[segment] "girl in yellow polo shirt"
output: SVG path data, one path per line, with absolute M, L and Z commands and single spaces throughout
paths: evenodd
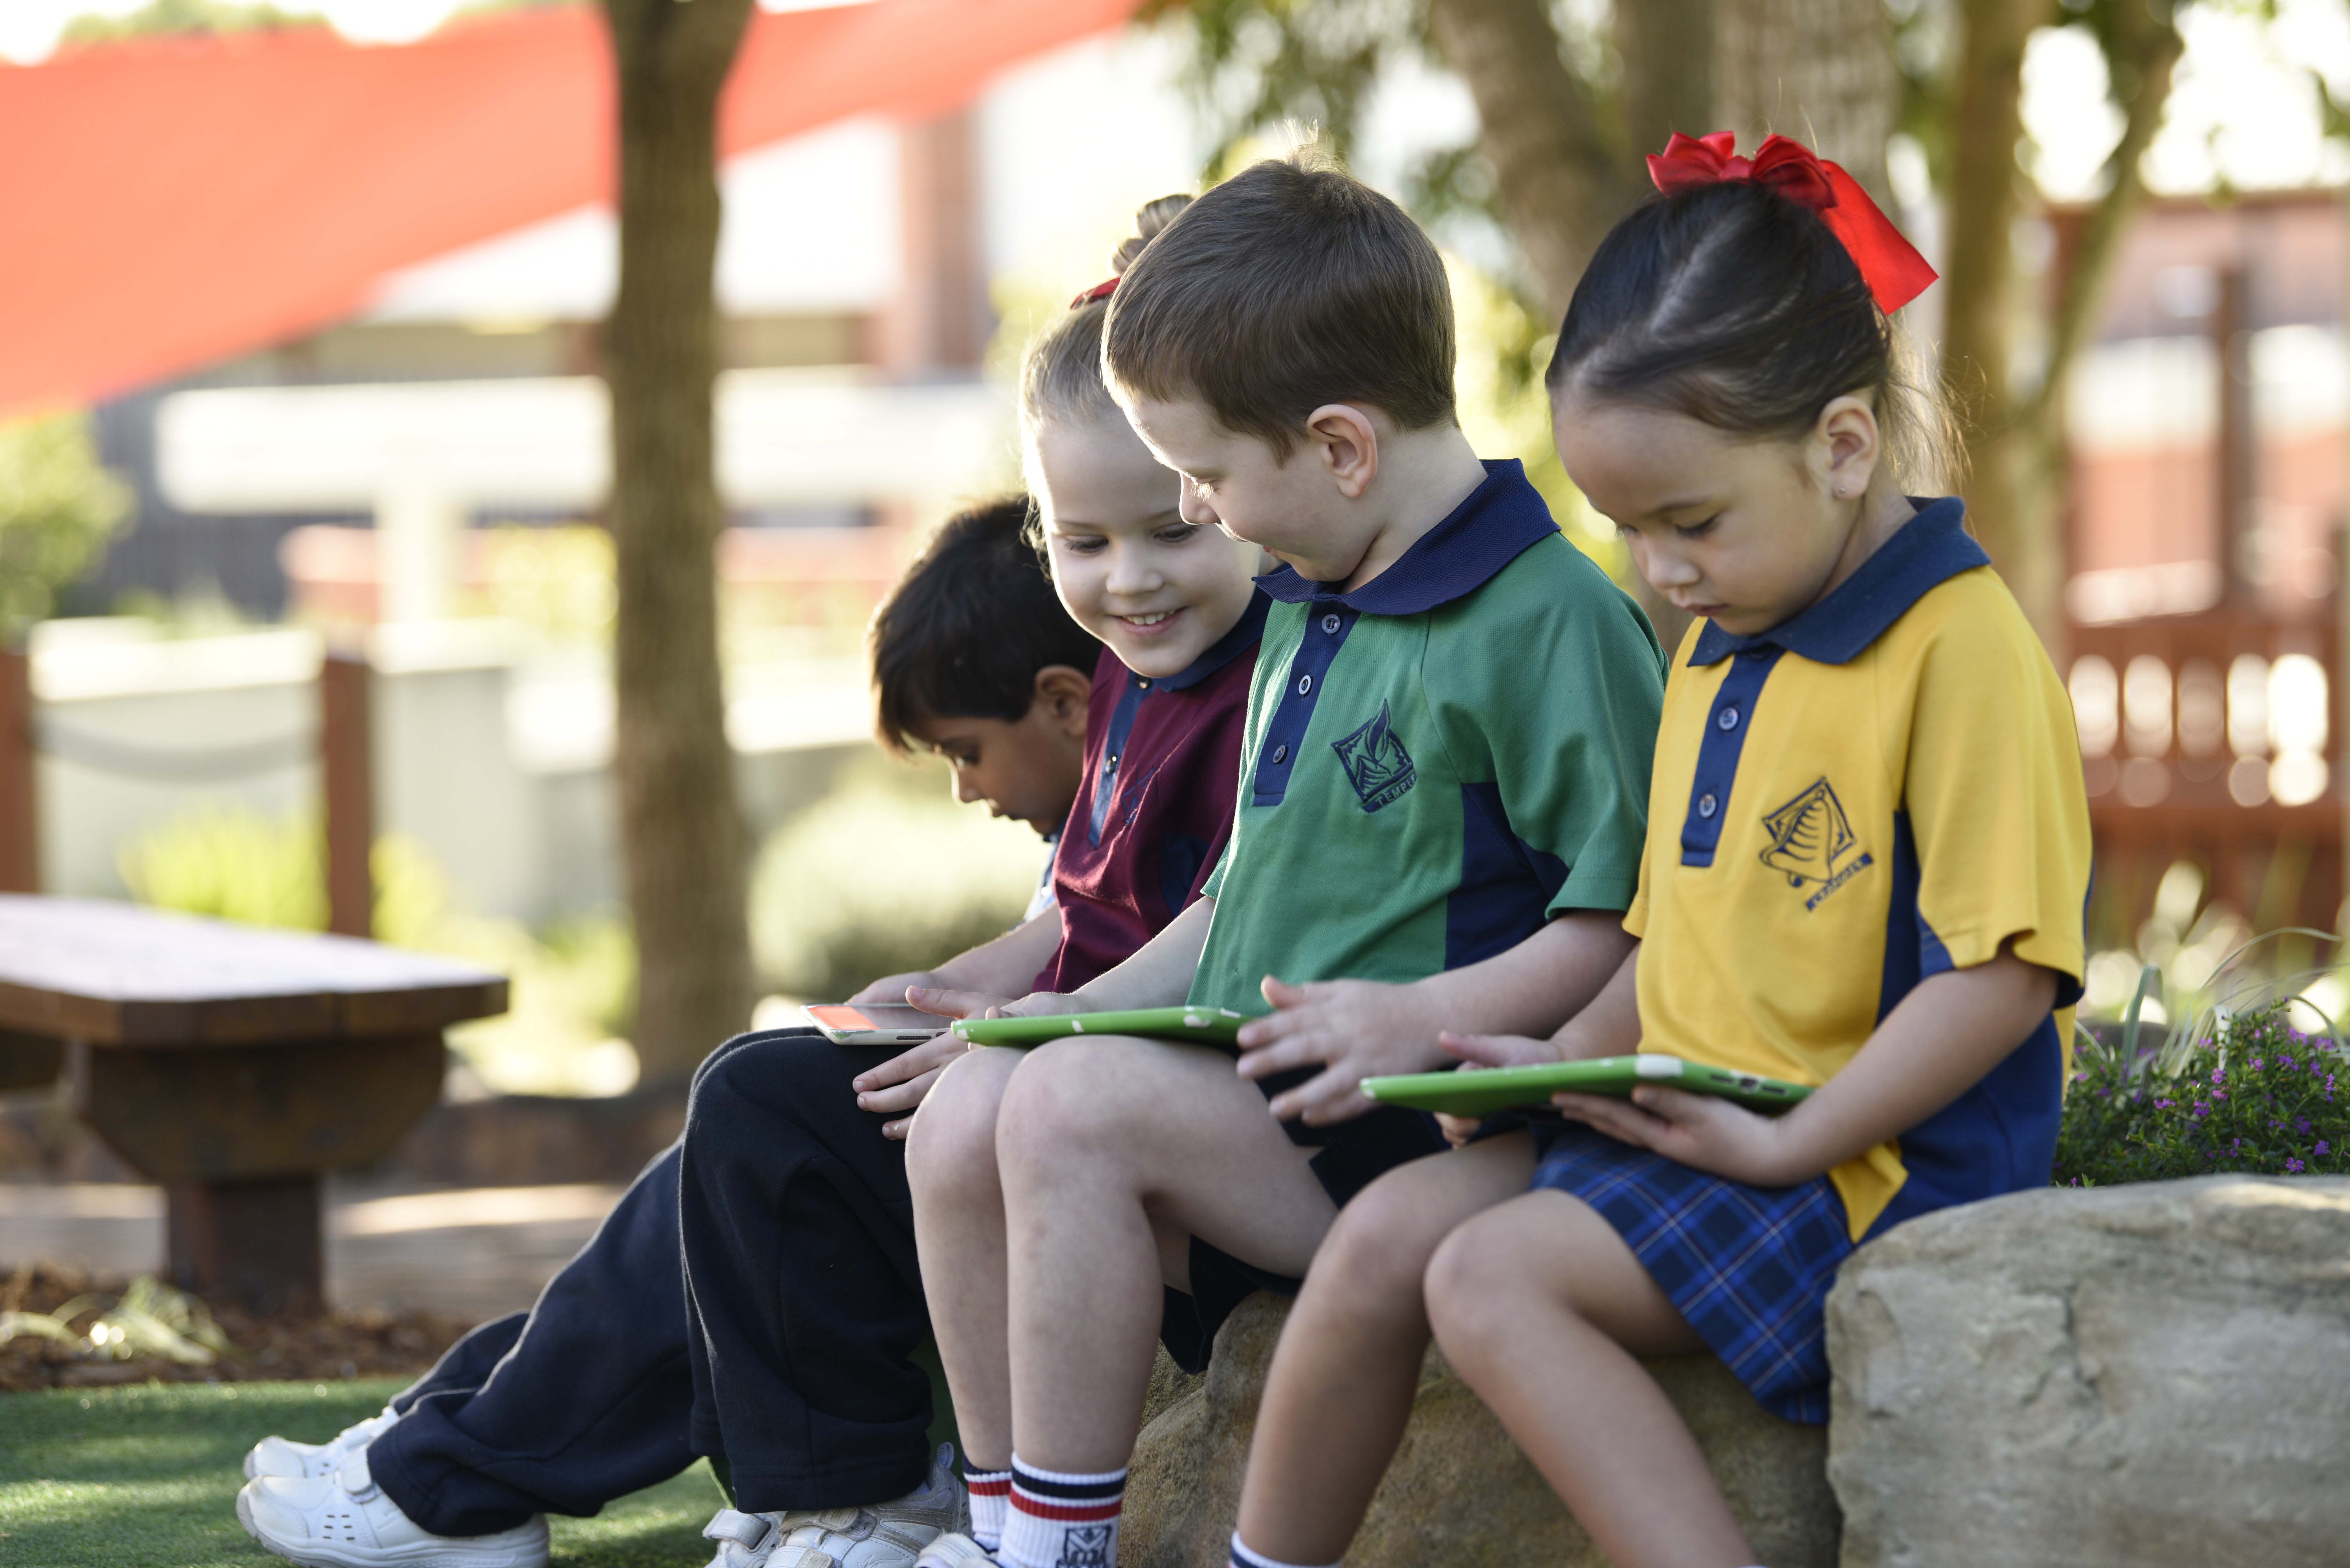
M 1640 1088 L 1631 1101 L 1562 1095 L 1554 1116 L 1494 1118 L 1462 1149 L 1392 1171 L 1350 1204 L 1318 1255 L 1276 1353 L 1253 1446 L 1232 1560 L 1242 1568 L 1336 1563 L 1399 1439 L 1430 1332 L 1617 1564 L 1744 1568 L 1756 1560 L 1691 1437 L 1638 1357 L 1710 1349 L 1782 1417 L 1825 1422 L 1828 1386 L 1823 1307 L 1838 1266 L 1859 1241 L 1919 1212 L 2047 1183 L 2083 961 L 2090 832 L 2066 694 L 2033 632 L 1965 527 L 1960 501 L 1906 496 L 1893 452 L 1929 429 L 1930 397 L 1902 381 L 1890 316 L 1933 275 L 1843 171 L 1775 136 L 1749 161 L 1722 136 L 1675 140 L 1650 166 L 1664 196 L 1625 220 L 1601 244 L 1571 304 L 1549 374 L 1559 451 L 1577 488 L 1620 528 L 1638 568 L 1659 593 L 1697 618 L 1669 676 L 1638 891 L 1624 922 L 1640 944 L 1596 1001 L 1548 1039 L 1445 1036 L 1467 1063 L 1495 1065 L 1658 1052 L 1818 1086 L 1781 1117 L 1665 1088 Z

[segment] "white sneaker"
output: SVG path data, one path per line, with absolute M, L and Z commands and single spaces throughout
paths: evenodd
M 317 1479 L 335 1473 L 352 1454 L 359 1452 L 399 1418 L 389 1404 L 381 1413 L 344 1429 L 327 1444 L 306 1444 L 274 1436 L 265 1438 L 245 1455 L 242 1469 L 248 1480 L 268 1475 L 296 1479 Z
M 949 1532 L 939 1535 L 925 1548 L 913 1568 L 999 1568 L 999 1559 L 965 1534 Z
M 249 1481 L 238 1494 L 236 1508 L 241 1524 L 265 1550 L 308 1568 L 544 1568 L 549 1560 L 548 1532 L 543 1516 L 495 1534 L 458 1538 L 432 1535 L 409 1519 L 372 1481 L 363 1450 L 333 1474 L 310 1480 L 265 1475 Z
M 702 1534 L 720 1543 L 709 1568 L 911 1568 L 919 1553 L 944 1532 L 968 1529 L 968 1493 L 952 1467 L 952 1447 L 941 1445 L 921 1486 L 898 1499 L 870 1506 L 750 1514 L 728 1509 L 715 1516 Z

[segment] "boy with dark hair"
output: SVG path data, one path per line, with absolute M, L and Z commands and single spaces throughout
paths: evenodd
M 1638 608 L 1564 539 L 1516 462 L 1480 463 L 1452 417 L 1451 296 L 1436 249 L 1393 203 L 1336 171 L 1268 161 L 1199 198 L 1143 252 L 1111 296 L 1105 374 L 1137 433 L 1183 481 L 1181 515 L 1259 545 L 1284 564 L 1261 582 L 1274 600 L 1251 689 L 1233 836 L 1201 898 L 1125 963 L 1063 995 L 1030 996 L 1007 1010 L 1027 1015 L 1190 1003 L 1274 1013 L 1243 1027 L 1240 1064 L 1201 1047 L 1087 1033 L 1028 1052 L 975 1051 L 951 1065 L 916 1118 L 908 1153 L 925 1286 L 941 1302 L 940 1345 L 973 1471 L 1009 1470 L 1010 1507 L 999 1544 L 942 1535 L 920 1561 L 1059 1568 L 1115 1563 L 1117 1516 L 1167 1286 L 1188 1297 L 1201 1355 L 1222 1315 L 1253 1288 L 1294 1289 L 1341 1203 L 1384 1169 L 1441 1146 L 1425 1117 L 1369 1106 L 1359 1080 L 1448 1063 L 1439 1032 L 1554 1028 L 1595 995 L 1630 947 L 1619 922 L 1636 885 L 1664 664 Z
M 589 1514 L 711 1454 L 742 1504 L 712 1521 L 715 1568 L 815 1563 L 819 1541 L 842 1568 L 891 1568 L 965 1515 L 962 1487 L 927 1446 L 931 1382 L 911 1358 L 929 1330 L 912 1248 L 901 1141 L 910 1112 L 959 1044 L 947 1035 L 887 1062 L 798 1028 L 744 1035 L 722 1046 L 696 1073 L 683 1138 L 641 1174 L 587 1248 L 552 1281 L 534 1309 L 477 1327 L 380 1416 L 316 1447 L 266 1438 L 250 1455 L 238 1515 L 265 1548 L 298 1562 L 346 1568 L 536 1568 L 548 1560 L 545 1513 Z M 1056 833 L 1084 784 L 1087 712 L 1100 647 L 1063 608 L 1024 531 L 1029 507 L 1022 496 L 951 518 L 876 615 L 871 641 L 879 736 L 891 752 L 928 749 L 948 756 L 960 796 Z M 901 1000 L 910 983 L 1024 992 L 1098 920 L 1082 896 L 1056 908 L 1051 881 L 1023 926 L 932 971 L 878 980 L 856 1000 Z M 1237 728 L 1211 772 L 1229 777 Z

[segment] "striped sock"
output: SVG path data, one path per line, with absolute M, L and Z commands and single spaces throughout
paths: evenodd
M 1013 1459 L 1011 1509 L 1000 1556 L 1014 1568 L 1116 1568 L 1118 1528 L 1127 1469 L 1087 1475 L 1043 1470 L 1024 1463 L 1015 1453 Z
M 972 1536 L 975 1542 L 992 1553 L 1001 1547 L 1006 1521 L 1012 1480 L 1011 1470 L 989 1471 L 972 1468 L 966 1455 L 963 1476 L 969 1492 Z
M 1229 1561 L 1231 1568 L 1315 1568 L 1315 1565 L 1290 1564 L 1246 1547 L 1236 1530 L 1232 1538 Z M 1317 1568 L 1342 1568 L 1342 1563 L 1335 1563 Z

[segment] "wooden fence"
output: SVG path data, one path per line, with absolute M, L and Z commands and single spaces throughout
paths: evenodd
M 2093 946 L 2130 945 L 2166 868 L 2183 859 L 2203 869 L 2209 897 L 2231 906 L 2259 930 L 2296 924 L 2334 930 L 2344 896 L 2344 792 L 2338 624 L 2330 620 L 2283 621 L 2241 607 L 2225 606 L 2205 613 L 2072 628 L 2068 681 L 2080 730 L 2096 847 L 2097 880 L 2091 918 Z

